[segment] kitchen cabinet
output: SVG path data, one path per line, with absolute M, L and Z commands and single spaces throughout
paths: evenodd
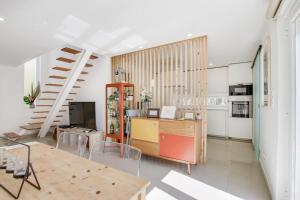
M 226 110 L 214 110 L 210 109 L 209 111 L 208 109 L 208 119 L 207 134 L 210 135 L 223 137 L 227 137 L 227 127 L 228 111 Z
M 252 83 L 252 71 L 251 67 L 252 63 L 238 63 L 240 64 L 235 64 L 229 65 L 228 76 L 229 85 L 246 84 Z
M 229 120 L 228 125 L 229 133 L 229 137 L 239 139 L 247 140 L 251 140 L 252 138 L 252 118 L 236 118 L 230 117 Z

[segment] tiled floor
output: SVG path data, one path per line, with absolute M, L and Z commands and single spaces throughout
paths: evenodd
M 208 138 L 207 161 L 205 165 L 192 166 L 192 173 L 191 177 L 197 180 L 224 191 L 246 200 L 266 200 L 271 199 L 261 170 L 258 162 L 256 161 L 254 152 L 250 143 L 240 142 L 228 140 L 224 140 Z M 143 156 L 141 164 L 141 176 L 151 181 L 151 185 L 148 189 L 148 193 L 155 187 L 171 195 L 179 200 L 188 200 L 193 198 L 178 190 L 160 181 L 172 170 L 176 171 L 183 174 L 186 174 L 186 166 L 181 164 L 154 158 Z M 51 145 L 55 145 L 55 142 L 50 138 L 37 139 L 37 140 Z M 30 138 L 25 141 L 33 141 Z
M 235 141 L 215 139 L 208 139 L 207 162 L 205 165 L 199 165 L 192 167 L 192 173 L 191 177 L 197 180 L 224 191 L 230 193 L 243 199 L 252 200 L 266 200 L 270 199 L 269 193 L 261 170 L 259 164 L 256 160 L 254 152 L 250 143 L 239 142 Z M 161 179 L 166 176 L 171 169 L 186 175 L 186 166 L 167 161 L 146 157 L 144 157 L 142 162 L 141 171 L 141 176 L 145 177 L 151 180 L 152 183 L 149 189 L 150 191 L 153 187 L 157 187 L 167 193 L 178 199 L 192 199 L 192 198 L 177 190 L 161 182 Z

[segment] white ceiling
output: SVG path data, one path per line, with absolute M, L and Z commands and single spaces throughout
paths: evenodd
M 253 60 L 254 56 L 264 30 L 266 10 L 269 0 L 139 0 L 23 0 L 0 0 L 0 17 L 6 18 L 4 22 L 0 22 L 0 65 L 11 66 L 16 66 L 66 43 L 95 50 L 98 54 L 114 55 L 135 50 L 141 48 L 145 48 L 188 38 L 186 34 L 191 33 L 195 36 L 208 35 L 209 43 L 209 61 L 216 66 L 225 65 L 229 63 Z

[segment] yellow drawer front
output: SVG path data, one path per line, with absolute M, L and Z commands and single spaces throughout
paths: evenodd
M 157 143 L 159 142 L 159 121 L 154 120 L 140 119 L 132 119 L 131 124 L 131 133 L 132 139 L 135 139 L 147 141 Z

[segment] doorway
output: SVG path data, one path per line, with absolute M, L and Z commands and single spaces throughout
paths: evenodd
M 261 73 L 261 46 L 260 46 L 257 52 L 253 66 L 253 71 L 252 69 L 253 77 L 253 130 L 253 140 L 252 140 L 257 160 L 259 160 L 260 156 L 260 132 L 261 126 L 260 122 L 261 118 L 260 104 L 261 100 Z

